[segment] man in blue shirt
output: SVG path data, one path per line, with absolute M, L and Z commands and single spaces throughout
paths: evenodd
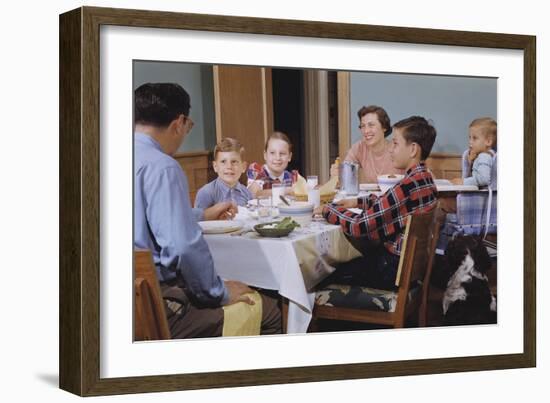
M 253 291 L 243 283 L 235 281 L 224 281 L 217 275 L 209 249 L 197 221 L 225 218 L 234 214 L 233 205 L 229 202 L 217 204 L 204 210 L 191 208 L 187 179 L 179 164 L 172 157 L 194 125 L 189 117 L 190 99 L 186 91 L 176 83 L 143 84 L 135 91 L 134 130 L 134 248 L 151 249 L 164 299 L 167 303 L 167 314 L 172 338 L 205 337 L 221 336 L 223 327 L 223 311 L 220 307 L 238 302 L 253 303 L 246 293 Z M 280 313 L 274 301 L 262 295 L 262 334 L 280 333 Z

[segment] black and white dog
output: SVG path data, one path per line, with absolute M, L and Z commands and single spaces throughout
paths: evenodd
M 446 261 L 451 274 L 443 299 L 444 325 L 451 325 L 487 324 L 496 323 L 496 298 L 491 294 L 486 273 L 491 267 L 491 261 L 488 253 L 481 239 L 471 236 L 458 235 L 449 242 L 446 251 Z

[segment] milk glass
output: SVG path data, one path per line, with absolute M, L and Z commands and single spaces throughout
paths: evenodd
M 317 188 L 309 188 L 308 191 L 308 203 L 313 204 L 314 208 L 316 208 L 320 206 L 320 190 Z
M 272 187 L 272 207 L 276 207 L 281 202 L 280 195 L 284 196 L 285 194 L 285 185 L 283 184 L 273 184 Z
M 318 184 L 318 176 L 316 175 L 310 175 L 308 176 L 307 177 L 307 187 L 308 189 L 312 189 L 316 187 Z

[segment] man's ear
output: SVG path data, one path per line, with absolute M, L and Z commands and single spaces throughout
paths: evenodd
M 216 160 L 213 160 L 212 163 L 213 168 L 216 173 L 218 172 L 218 168 Z
M 172 132 L 176 134 L 179 133 L 180 130 L 183 130 L 184 123 L 184 117 L 181 113 L 177 118 L 172 121 L 169 126 L 170 132 Z

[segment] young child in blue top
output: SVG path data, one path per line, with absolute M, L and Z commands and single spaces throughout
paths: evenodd
M 463 185 L 474 185 L 480 187 L 485 187 L 489 186 L 496 189 L 496 158 L 497 130 L 497 124 L 494 119 L 487 117 L 482 117 L 472 121 L 469 127 L 469 148 L 464 152 L 462 160 L 463 164 L 462 171 L 462 178 L 456 178 L 451 180 L 453 184 Z
M 195 207 L 200 208 L 207 208 L 217 203 L 230 201 L 237 205 L 246 206 L 247 202 L 253 198 L 252 194 L 239 180 L 246 168 L 246 162 L 243 161 L 244 147 L 236 140 L 232 138 L 224 138 L 215 146 L 214 153 L 213 169 L 218 174 L 218 178 L 200 188 L 196 196 L 195 203 Z

